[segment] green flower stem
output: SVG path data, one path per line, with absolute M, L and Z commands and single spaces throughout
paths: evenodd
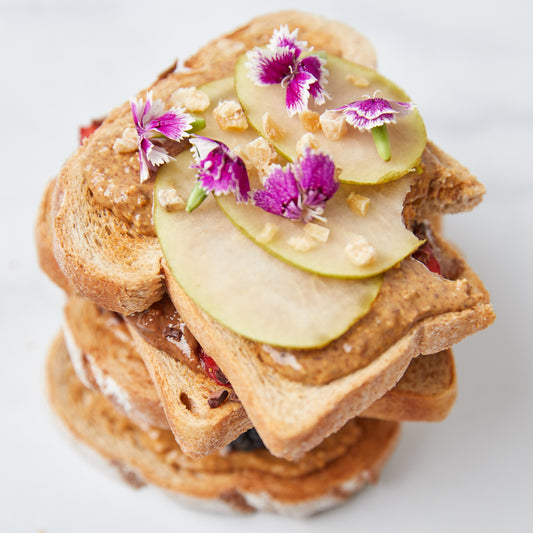
M 204 118 L 200 117 L 193 117 L 194 119 L 189 130 L 186 131 L 189 133 L 194 133 L 201 130 L 205 128 L 206 124 Z
M 373 136 L 377 151 L 381 158 L 385 161 L 389 161 L 391 158 L 391 150 L 387 127 L 384 123 L 383 125 L 372 128 L 371 132 Z
M 193 120 L 191 124 L 189 130 L 188 128 L 187 133 L 194 133 L 203 129 L 206 127 L 205 119 L 201 117 L 193 117 Z M 152 135 L 152 138 L 157 139 L 161 139 L 166 138 L 166 136 L 160 133 Z
M 197 208 L 206 198 L 207 194 L 205 190 L 197 180 L 189 196 L 186 207 L 186 211 L 190 212 Z

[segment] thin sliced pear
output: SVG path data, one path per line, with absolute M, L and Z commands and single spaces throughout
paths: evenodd
M 243 336 L 262 343 L 294 348 L 310 348 L 324 346 L 339 336 L 368 311 L 380 288 L 382 277 L 378 276 L 361 280 L 348 280 L 323 277 L 303 271 L 273 257 L 243 235 L 222 212 L 211 195 L 201 206 L 191 213 L 166 211 L 155 201 L 154 222 L 163 253 L 176 280 L 192 300 L 219 322 Z M 186 151 L 159 171 L 155 187 L 155 199 L 162 190 L 173 189 L 183 198 L 187 197 L 196 178 L 189 166 L 193 157 Z
M 348 125 L 345 135 L 339 140 L 328 140 L 321 131 L 314 133 L 321 149 L 332 156 L 338 168 L 342 169 L 339 180 L 348 183 L 371 184 L 383 183 L 400 178 L 412 169 L 418 164 L 426 142 L 426 133 L 424 123 L 416 108 L 412 113 L 387 126 L 390 141 L 392 157 L 387 163 L 378 155 L 371 132 L 361 132 Z M 235 88 L 240 102 L 249 121 L 261 136 L 268 137 L 263 127 L 263 117 L 266 111 L 276 123 L 281 125 L 286 132 L 277 139 L 271 139 L 280 153 L 290 160 L 295 160 L 297 156 L 296 143 L 307 132 L 298 116 L 289 117 L 285 105 L 285 89 L 279 85 L 258 86 L 248 77 L 247 58 L 244 54 L 238 61 L 235 77 Z M 321 113 L 327 109 L 333 109 L 360 99 L 379 91 L 379 96 L 390 100 L 408 102 L 410 98 L 392 82 L 375 71 L 328 54 L 326 66 L 329 72 L 326 90 L 332 98 L 324 105 L 317 107 L 312 104 L 309 108 Z
M 322 224 L 329 229 L 329 237 L 326 243 L 310 240 L 317 246 L 305 252 L 299 251 L 289 244 L 293 238 L 305 238 L 304 225 L 266 212 L 252 205 L 237 204 L 233 195 L 216 197 L 220 206 L 233 223 L 246 235 L 273 255 L 299 268 L 325 276 L 351 278 L 371 277 L 387 270 L 413 252 L 422 243 L 403 224 L 401 214 L 405 197 L 411 184 L 411 177 L 406 176 L 399 180 L 381 185 L 354 185 L 342 184 L 333 198 L 327 202 L 325 214 L 328 223 Z M 200 134 L 223 142 L 231 148 L 242 146 L 256 138 L 256 133 L 251 127 L 242 132 L 221 129 L 212 117 L 212 110 L 220 100 L 236 98 L 231 77 L 204 85 L 201 89 L 208 94 L 212 103 L 204 113 L 206 128 Z M 375 260 L 366 265 L 355 265 L 345 252 L 346 246 L 358 235 L 364 237 L 376 252 Z M 366 216 L 359 216 L 350 209 L 346 199 L 351 192 L 370 199 L 370 206 Z M 262 242 L 262 234 L 267 222 L 279 228 L 275 238 L 268 242 Z M 257 175 L 250 174 L 252 188 L 261 188 Z
M 405 197 L 409 191 L 412 179 L 409 175 L 393 182 L 380 185 L 355 185 L 341 184 L 335 195 L 327 202 L 324 214 L 328 222 L 315 222 L 330 231 L 325 243 L 307 235 L 305 225 L 301 222 L 296 222 L 268 213 L 253 205 L 237 204 L 232 197 L 218 197 L 217 200 L 226 214 L 239 229 L 270 253 L 299 268 L 325 276 L 348 278 L 365 278 L 384 272 L 409 255 L 422 244 L 413 233 L 405 228 L 402 219 L 402 210 Z M 364 237 L 375 250 L 375 258 L 369 264 L 354 264 L 345 250 L 347 246 L 360 236 Z M 370 199 L 367 215 L 362 216 L 353 211 L 348 202 L 348 196 L 352 193 Z M 275 226 L 277 230 L 271 241 L 262 242 L 265 228 L 268 224 Z M 304 239 L 313 247 L 306 251 L 301 251 L 291 243 Z

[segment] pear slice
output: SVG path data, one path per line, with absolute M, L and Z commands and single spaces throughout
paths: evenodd
M 392 155 L 390 161 L 385 161 L 379 156 L 371 133 L 360 131 L 348 125 L 343 136 L 337 140 L 328 139 L 321 130 L 315 133 L 319 149 L 328 153 L 332 156 L 336 164 L 342 171 L 339 177 L 340 181 L 349 183 L 372 184 L 382 183 L 397 179 L 417 166 L 426 143 L 426 133 L 424 123 L 416 108 L 412 113 L 398 119 L 397 123 L 387 125 Z M 307 132 L 298 116 L 289 117 L 285 105 L 285 89 L 280 85 L 258 86 L 249 78 L 247 65 L 247 58 L 245 54 L 238 60 L 235 76 L 235 89 L 248 120 L 261 136 L 268 137 L 263 125 L 264 114 L 268 112 L 272 120 L 284 130 L 284 134 L 275 139 L 271 139 L 277 150 L 289 160 L 294 161 L 297 156 L 296 145 L 300 138 Z M 322 113 L 327 109 L 334 109 L 373 94 L 379 90 L 379 97 L 390 100 L 408 102 L 410 98 L 391 81 L 373 70 L 330 55 L 326 55 L 326 67 L 329 72 L 328 82 L 325 87 L 331 98 L 326 104 L 318 107 L 311 103 L 310 109 Z
M 291 221 L 264 211 L 250 204 L 237 204 L 233 195 L 215 197 L 220 206 L 233 223 L 253 241 L 273 255 L 299 268 L 325 276 L 351 278 L 371 277 L 387 270 L 417 249 L 421 243 L 403 224 L 401 214 L 404 200 L 412 181 L 409 175 L 393 182 L 380 185 L 356 185 L 342 184 L 333 198 L 328 201 L 325 212 L 327 223 L 323 224 L 329 231 L 328 242 L 322 243 L 306 236 L 303 223 Z M 242 132 L 221 129 L 212 117 L 212 110 L 220 100 L 236 99 L 232 77 L 203 85 L 200 89 L 209 95 L 211 102 L 210 107 L 201 115 L 205 118 L 206 126 L 199 134 L 223 142 L 231 148 L 245 145 L 257 137 L 255 130 L 249 128 Z M 363 236 L 375 250 L 376 256 L 372 263 L 359 265 L 354 264 L 345 252 L 346 247 L 358 236 Z M 370 199 L 368 213 L 364 216 L 357 215 L 350 209 L 347 199 L 351 193 Z M 269 225 L 278 229 L 274 239 L 264 243 L 264 229 Z M 305 252 L 290 244 L 303 239 L 315 247 Z M 251 172 L 250 177 L 252 189 L 261 187 L 257 173 Z
M 404 200 L 413 179 L 408 175 L 396 181 L 379 185 L 355 185 L 341 184 L 334 196 L 327 202 L 324 214 L 328 221 L 312 223 L 325 229 L 328 234 L 325 243 L 311 236 L 317 228 L 306 228 L 304 223 L 292 221 L 265 211 L 251 204 L 237 204 L 231 196 L 216 198 L 226 214 L 239 229 L 270 253 L 299 268 L 325 276 L 349 278 L 361 278 L 373 276 L 389 269 L 416 250 L 422 243 L 413 233 L 405 228 L 401 217 Z M 367 264 L 355 264 L 345 250 L 350 243 L 362 236 L 374 248 L 375 257 Z M 356 195 L 368 201 L 368 212 L 364 216 L 353 211 L 348 200 L 351 195 Z M 265 227 L 277 229 L 274 236 L 265 242 Z M 293 243 L 303 242 L 304 250 Z
M 214 318 L 235 332 L 259 342 L 293 348 L 310 348 L 324 346 L 339 336 L 368 311 L 380 288 L 382 277 L 378 276 L 361 280 L 348 280 L 323 277 L 298 269 L 270 255 L 241 233 L 224 214 L 211 195 L 193 212 L 178 211 L 172 212 L 160 206 L 158 201 L 161 191 L 171 190 L 185 199 L 192 188 L 195 178 L 194 171 L 189 168 L 193 158 L 189 152 L 185 152 L 159 170 L 155 186 L 154 222 L 163 253 L 174 277 L 191 299 Z

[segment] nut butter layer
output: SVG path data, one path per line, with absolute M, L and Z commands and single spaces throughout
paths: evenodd
M 424 319 L 472 308 L 479 304 L 488 303 L 487 293 L 479 288 L 479 280 L 468 268 L 460 256 L 448 250 L 445 259 L 442 250 L 440 254 L 442 264 L 453 264 L 453 278 L 446 279 L 429 271 L 425 265 L 413 259 L 406 259 L 396 268 L 389 270 L 386 274 L 379 294 L 368 313 L 343 335 L 328 345 L 327 349 L 299 350 L 285 350 L 272 347 L 257 347 L 260 359 L 281 374 L 289 379 L 312 385 L 322 385 L 361 369 L 367 366 Z

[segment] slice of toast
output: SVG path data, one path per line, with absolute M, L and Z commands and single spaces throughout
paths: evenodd
M 139 338 L 134 341 L 125 322 L 120 316 L 97 307 L 87 299 L 79 296 L 71 296 L 65 307 L 65 336 L 71 360 L 79 378 L 86 387 L 100 392 L 114 404 L 116 408 L 141 426 L 150 426 L 172 430 L 182 450 L 192 456 L 205 455 L 228 444 L 244 431 L 250 428 L 251 424 L 240 402 L 228 401 L 214 409 L 209 406 L 208 398 L 223 387 L 206 376 L 192 370 L 171 356 L 152 347 Z M 141 357 L 135 345 L 142 342 L 146 345 Z
M 115 407 L 138 425 L 171 429 L 183 452 L 192 457 L 206 455 L 230 443 L 243 431 L 253 426 L 239 402 L 227 401 L 215 409 L 209 407 L 208 398 L 222 388 L 212 380 L 191 370 L 168 354 L 145 341 L 132 326 L 128 328 L 116 314 L 100 309 L 85 298 L 71 295 L 66 304 L 64 335 L 71 361 L 79 379 L 86 387 L 101 392 Z M 360 415 L 365 417 L 396 421 L 438 421 L 446 417 L 453 405 L 457 391 L 454 360 L 450 349 L 438 354 L 421 356 L 411 362 L 405 374 L 395 387 Z
M 242 513 L 260 510 L 295 516 L 306 516 L 337 506 L 370 482 L 375 482 L 387 459 L 395 447 L 399 433 L 399 423 L 366 419 L 351 421 L 339 432 L 297 463 L 292 463 L 272 457 L 265 449 L 246 451 L 229 451 L 194 460 L 183 454 L 167 430 L 143 430 L 115 410 L 111 404 L 100 395 L 87 389 L 76 377 L 69 360 L 65 344 L 60 334 L 50 348 L 47 367 L 48 389 L 51 403 L 56 413 L 77 440 L 99 455 L 107 464 L 115 467 L 126 481 L 137 488 L 149 483 L 185 502 L 213 510 L 229 510 Z
M 449 285 L 446 294 L 458 296 L 462 293 L 468 297 L 466 306 L 447 311 L 430 313 L 413 322 L 403 334 L 375 358 L 349 373 L 321 384 L 307 383 L 290 378 L 291 371 L 265 362 L 269 349 L 236 334 L 214 320 L 189 299 L 169 273 L 166 277 L 168 291 L 178 311 L 204 349 L 218 364 L 233 386 L 255 427 L 271 453 L 281 457 L 296 459 L 341 427 L 348 420 L 360 414 L 398 382 L 412 359 L 420 354 L 436 353 L 450 347 L 467 336 L 490 325 L 495 317 L 486 293 L 480 281 L 456 252 L 442 240 L 436 240 L 435 245 L 443 265 L 449 271 L 454 271 L 457 280 L 441 281 Z M 361 320 L 338 339 L 326 347 L 310 354 L 319 353 L 325 363 L 334 359 L 344 345 L 356 343 Z M 416 277 L 433 276 L 420 262 L 411 259 L 403 262 L 400 270 L 391 271 L 391 276 L 402 276 L 402 270 L 407 269 Z M 295 357 L 299 365 L 305 354 L 284 350 L 284 356 Z

